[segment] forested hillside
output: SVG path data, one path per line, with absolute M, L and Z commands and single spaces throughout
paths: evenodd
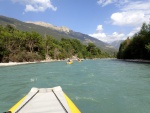
M 90 42 L 94 43 L 96 46 L 100 48 L 103 52 L 107 52 L 111 54 L 112 55 L 117 52 L 117 50 L 113 48 L 108 47 L 110 46 L 110 45 L 99 40 L 88 35 L 78 32 L 76 32 L 68 28 L 67 27 L 68 31 L 66 32 L 62 31 L 64 30 L 57 30 L 53 28 L 54 27 L 60 28 L 61 29 L 61 27 L 53 26 L 53 27 L 45 27 L 40 25 L 32 24 L 35 22 L 29 23 L 23 22 L 19 20 L 16 19 L 3 16 L 0 15 L 0 25 L 5 26 L 10 25 L 17 29 L 25 32 L 28 31 L 33 31 L 37 32 L 41 35 L 43 36 L 48 35 L 49 35 L 55 38 L 56 39 L 61 40 L 63 38 L 73 39 L 77 39 L 81 41 L 83 43 L 87 45 Z
M 36 32 L 24 32 L 16 29 L 10 25 L 5 26 L 7 27 L 0 26 L 0 62 L 12 62 L 39 61 L 47 59 L 62 59 L 71 58 L 74 56 L 78 57 L 79 58 L 98 58 L 109 57 L 109 55 L 105 53 L 102 53 L 100 49 L 94 44 L 92 43 L 87 44 L 89 45 L 83 45 L 79 40 L 75 39 L 70 39 L 62 38 L 61 40 L 57 40 L 53 37 L 48 35 L 43 36 Z
M 150 24 L 148 24 L 144 23 L 142 26 L 140 31 L 134 35 L 131 39 L 127 38 L 124 42 L 121 43 L 117 57 L 119 59 L 145 59 L 150 60 Z

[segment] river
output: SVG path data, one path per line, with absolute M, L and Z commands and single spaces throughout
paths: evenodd
M 114 59 L 100 59 L 98 60 L 85 60 L 82 62 L 73 61 L 75 62 L 71 65 L 67 65 L 65 61 L 55 62 L 43 63 L 29 64 L 13 66 L 4 67 L 0 67 L 0 112 L 2 113 L 6 111 L 25 95 L 29 92 L 32 87 L 50 87 L 61 86 L 63 90 L 71 99 L 75 103 L 82 113 L 150 113 L 150 64 L 126 62 Z

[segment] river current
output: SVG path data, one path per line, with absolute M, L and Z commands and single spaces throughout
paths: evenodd
M 85 60 L 81 62 L 74 61 L 73 65 L 68 65 L 65 61 L 44 63 L 29 64 L 23 65 L 12 66 L 4 67 L 0 67 L 0 112 L 2 113 L 8 110 L 19 100 L 29 92 L 32 87 L 46 88 L 49 87 L 61 86 L 63 90 L 70 98 L 76 105 L 82 113 L 150 113 L 150 64 L 140 63 L 126 62 L 114 59 L 99 59 L 97 60 Z

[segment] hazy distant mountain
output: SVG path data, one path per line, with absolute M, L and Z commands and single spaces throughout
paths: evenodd
M 63 26 L 61 27 L 55 26 L 51 24 L 43 22 L 23 22 L 19 20 L 16 19 L 3 16 L 0 16 L 0 25 L 1 25 L 5 26 L 9 24 L 10 25 L 11 25 L 17 29 L 24 31 L 35 31 L 39 33 L 44 36 L 46 35 L 50 35 L 59 40 L 62 38 L 72 38 L 79 39 L 82 43 L 86 44 L 90 42 L 92 42 L 96 44 L 97 46 L 101 48 L 101 50 L 111 53 L 116 52 L 116 49 L 115 49 L 108 44 L 101 41 L 90 36 L 79 32 L 74 32 L 76 31 L 71 30 L 68 28 Z
M 116 40 L 118 41 L 114 41 L 109 44 L 115 48 L 115 49 L 119 50 L 120 44 L 125 40 Z

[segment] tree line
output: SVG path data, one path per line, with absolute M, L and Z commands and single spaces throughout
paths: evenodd
M 143 59 L 150 60 L 150 22 L 149 24 L 143 23 L 143 24 L 139 32 L 135 34 L 134 35 L 131 39 L 129 38 L 128 38 L 123 42 L 121 43 L 118 54 L 117 53 L 117 58 L 120 59 Z
M 95 44 L 91 43 L 87 44 L 88 45 L 83 45 L 79 40 L 75 39 L 70 39 L 62 38 L 61 40 L 57 40 L 51 36 L 48 35 L 42 36 L 38 33 L 33 31 L 31 32 L 27 32 L 21 31 L 16 29 L 10 25 L 8 25 L 4 27 L 2 26 L 0 26 L 0 62 L 24 62 L 39 61 L 47 59 L 62 59 L 71 58 L 74 56 L 78 57 L 79 58 L 85 58 L 83 59 L 90 58 L 99 58 L 108 57 L 110 56 L 106 53 L 102 53 L 101 51 Z

